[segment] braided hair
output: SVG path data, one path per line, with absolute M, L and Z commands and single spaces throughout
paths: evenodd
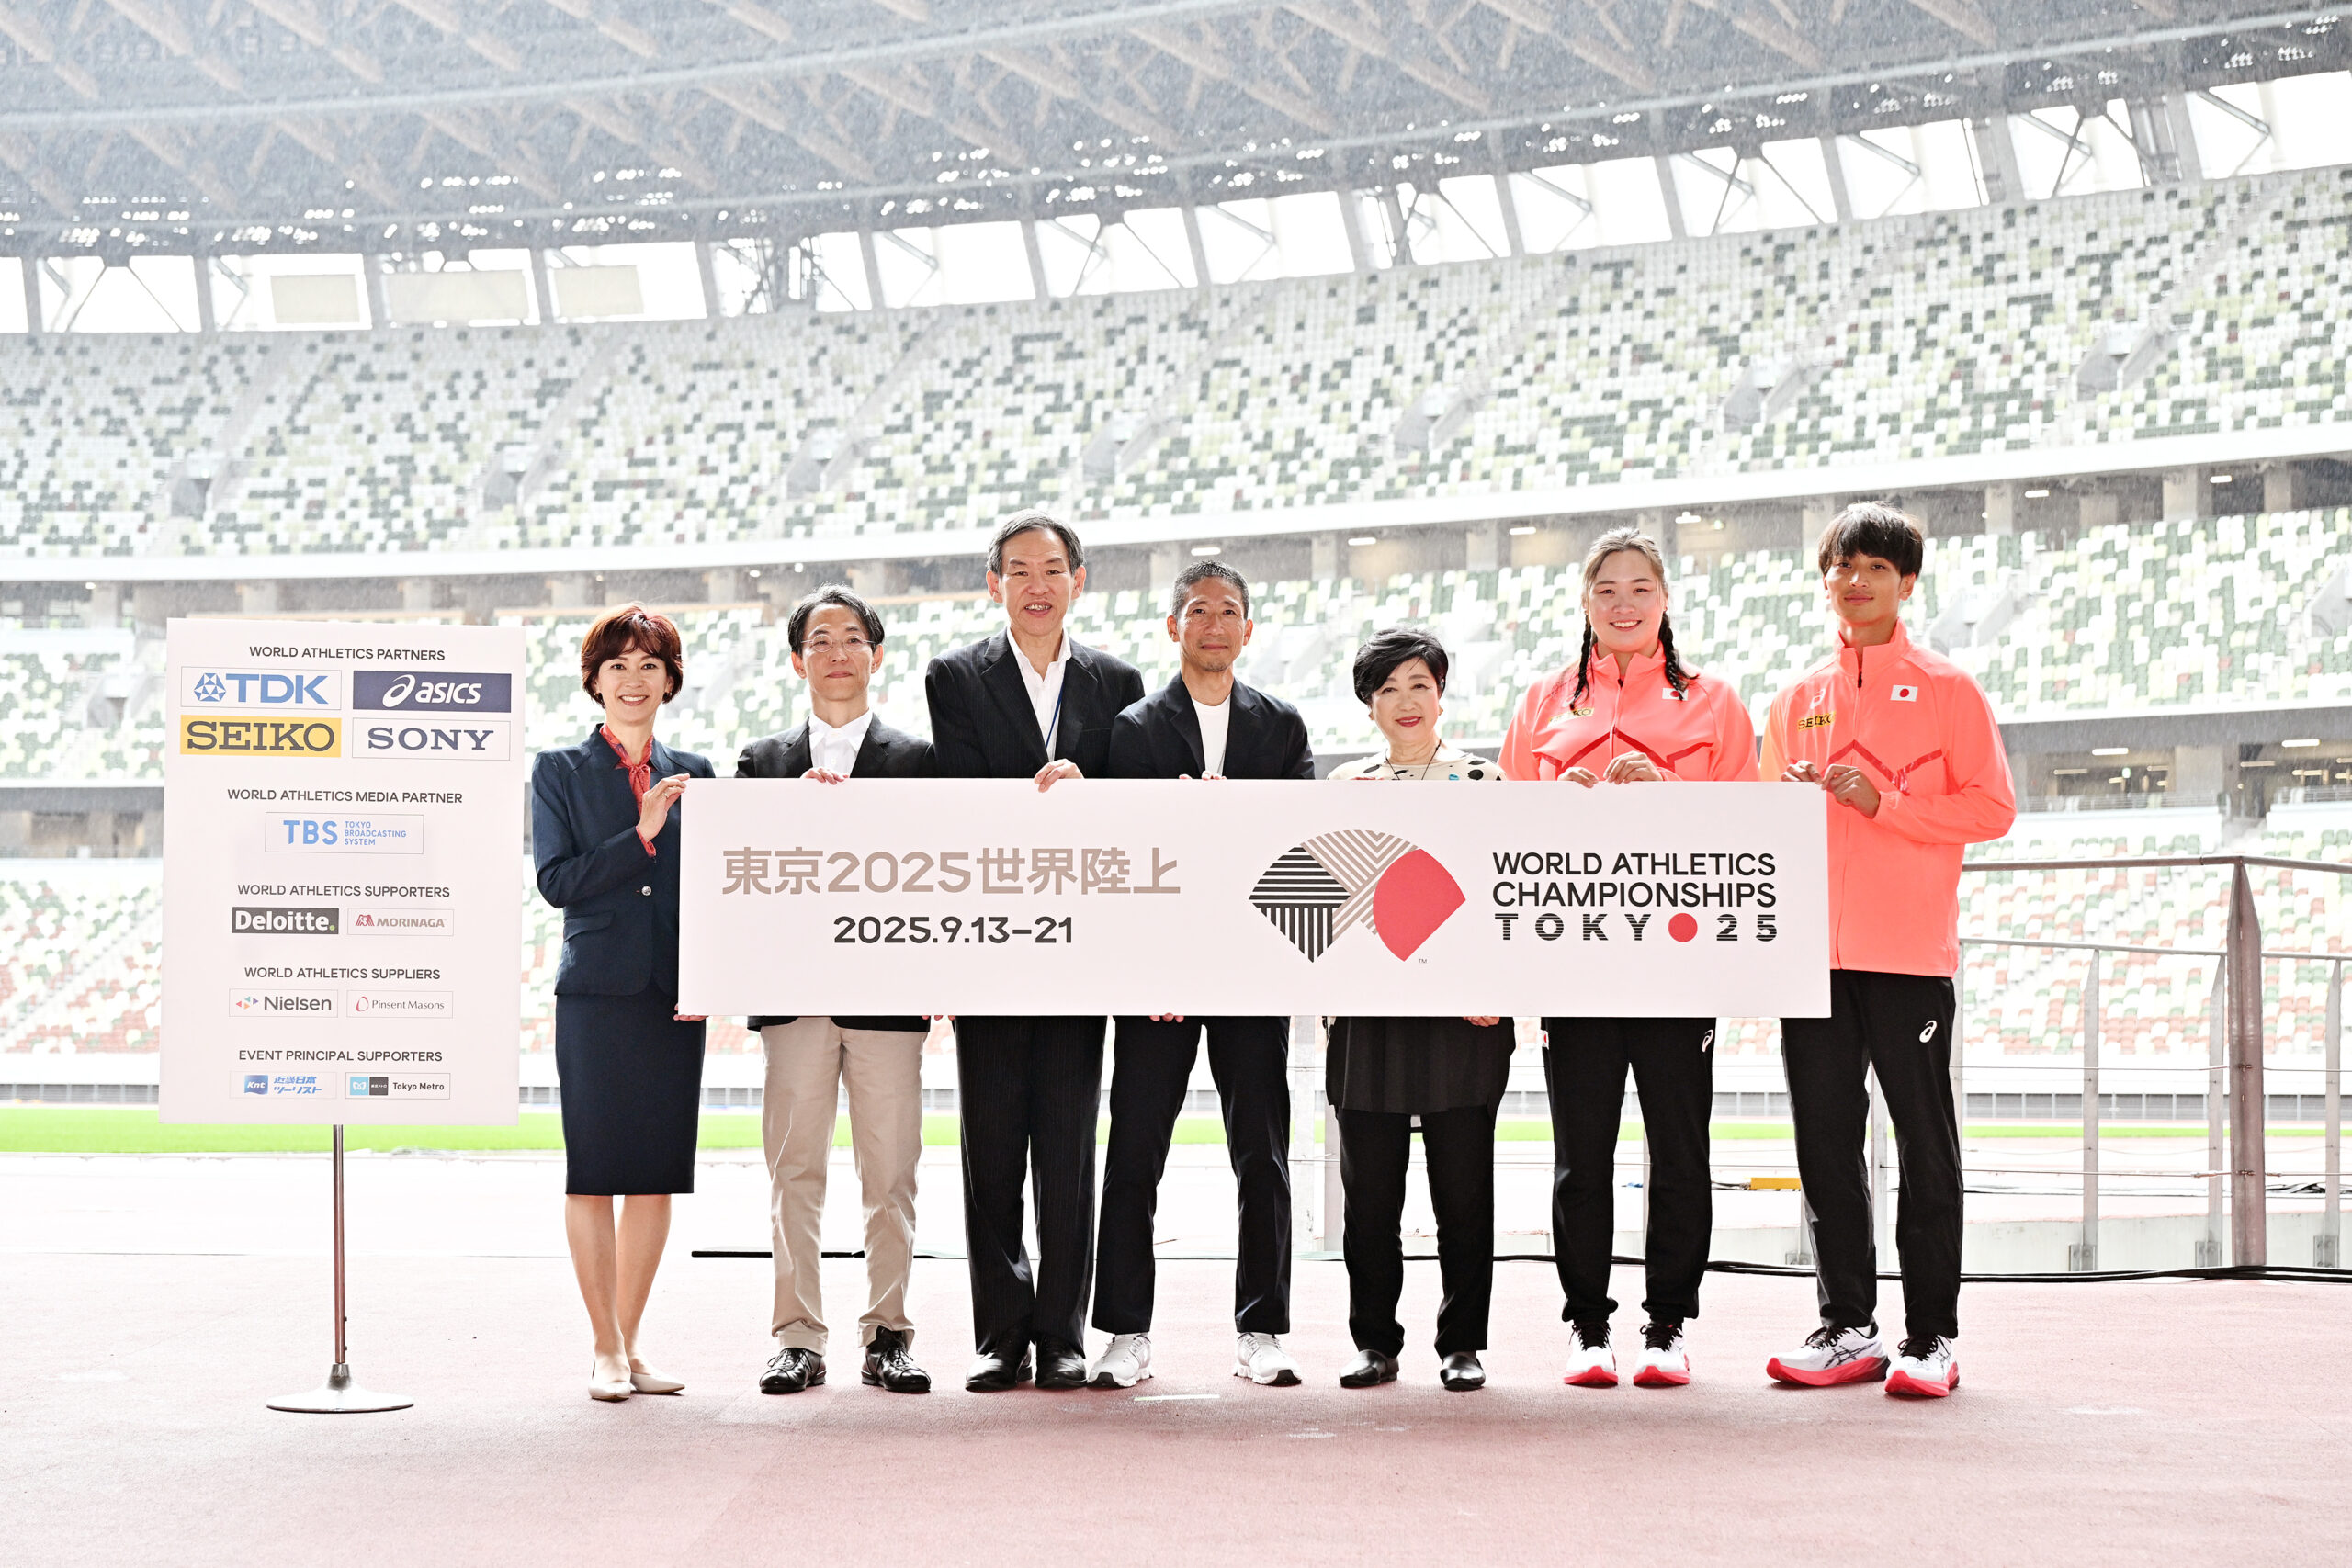
M 1589 549 L 1582 570 L 1583 596 L 1588 598 L 1602 567 L 1612 555 L 1628 551 L 1642 555 L 1649 564 L 1663 590 L 1668 578 L 1664 557 L 1657 544 L 1634 527 L 1622 527 L 1604 532 Z M 1680 661 L 1674 646 L 1669 615 L 1660 612 L 1658 637 L 1667 681 L 1679 696 L 1686 694 L 1693 674 Z M 1577 681 L 1569 705 L 1573 709 L 1581 704 L 1589 693 L 1590 666 L 1598 643 L 1588 609 L 1577 668 Z

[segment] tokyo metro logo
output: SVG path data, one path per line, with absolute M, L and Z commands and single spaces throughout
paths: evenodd
M 1366 925 L 1397 960 L 1408 959 L 1466 901 L 1459 885 L 1434 857 L 1400 838 L 1367 829 L 1350 829 L 1319 836 L 1293 847 L 1270 864 L 1251 891 L 1250 902 L 1308 961 L 1316 960 L 1352 926 Z

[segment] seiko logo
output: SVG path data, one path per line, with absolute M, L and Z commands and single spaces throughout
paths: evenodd
M 342 735 L 340 719 L 285 719 L 185 716 L 181 719 L 178 750 L 182 755 L 303 758 L 331 758 L 342 755 Z
M 1831 725 L 1834 721 L 1834 712 L 1825 712 L 1808 716 L 1799 720 L 1795 727 L 1799 731 Z
M 354 673 L 353 705 L 356 709 L 413 712 L 468 712 L 503 713 L 511 711 L 511 676 L 504 673 L 456 673 L 389 671 L 362 671 Z

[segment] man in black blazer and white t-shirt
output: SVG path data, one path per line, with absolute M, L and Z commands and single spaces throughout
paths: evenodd
M 1118 1017 L 1111 1100 L 1112 1122 L 1102 1199 L 1093 1325 L 1114 1337 L 1092 1365 L 1097 1387 L 1129 1387 L 1148 1375 L 1156 1275 L 1152 1242 L 1158 1189 L 1203 1032 L 1222 1108 L 1239 1201 L 1234 1318 L 1238 1340 L 1233 1373 L 1262 1384 L 1296 1385 L 1299 1370 L 1278 1338 L 1288 1331 L 1293 1217 L 1287 1165 L 1291 1116 L 1287 1077 L 1289 1023 L 1283 1017 L 1203 1017 L 1166 1014 Z M 1234 569 L 1210 559 L 1189 566 L 1176 580 L 1166 629 L 1180 649 L 1180 673 L 1167 687 L 1122 711 L 1111 730 L 1110 775 L 1136 779 L 1314 779 L 1314 766 L 1305 725 L 1294 706 L 1238 682 L 1232 668 L 1251 636 L 1248 583 Z
M 752 1017 L 766 1055 L 762 1132 L 771 1182 L 772 1239 L 775 1284 L 772 1328 L 778 1347 L 759 1382 L 764 1393 L 791 1393 L 825 1382 L 828 1334 L 821 1312 L 820 1233 L 841 1087 L 847 1083 L 854 1154 L 862 1189 L 868 1300 L 860 1320 L 864 1382 L 895 1392 L 927 1393 L 931 1379 L 910 1358 L 913 1331 L 906 1303 L 915 1235 L 914 1199 L 922 1143 L 921 1060 L 929 1023 L 922 1017 Z M 888 726 L 871 711 L 867 694 L 885 635 L 880 616 L 849 588 L 821 587 L 795 606 L 786 624 L 793 668 L 808 682 L 811 715 L 789 731 L 753 741 L 739 757 L 737 777 L 815 779 L 835 784 L 851 778 L 935 777 L 938 770 L 931 743 Z
M 956 1021 L 967 1241 L 978 1357 L 966 1380 L 974 1393 L 1010 1389 L 1030 1375 L 1032 1347 L 1038 1388 L 1075 1388 L 1085 1383 L 1084 1320 L 1093 1266 L 1094 1153 L 1105 1020 L 1100 1017 L 960 1017 Z M 1006 608 L 1008 630 L 933 660 L 925 674 L 939 771 L 946 777 L 1034 779 L 1038 787 L 1108 774 L 1112 720 L 1144 694 L 1141 677 L 1132 666 L 1069 638 L 1063 621 L 1085 581 L 1082 547 L 1073 530 L 1041 512 L 1023 511 L 1003 520 L 990 542 L 986 577 L 990 598 Z M 1039 1255 L 1033 1272 L 1023 1234 L 1023 1189 L 1032 1168 Z

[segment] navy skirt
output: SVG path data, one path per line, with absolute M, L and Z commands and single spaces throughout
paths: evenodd
M 675 997 L 651 986 L 633 996 L 559 995 L 556 999 L 556 1053 L 568 1162 L 566 1192 L 579 1196 L 693 1192 L 706 1024 L 675 1021 Z

